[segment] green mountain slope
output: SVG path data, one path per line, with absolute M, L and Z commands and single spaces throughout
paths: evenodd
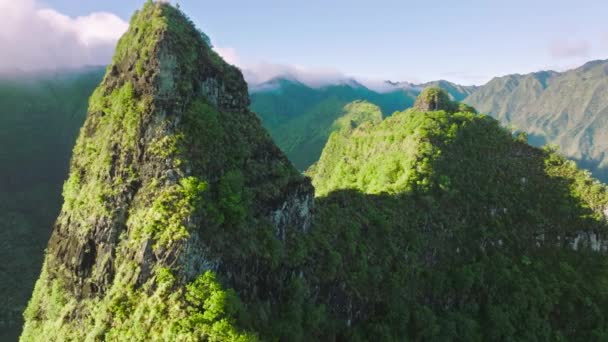
M 0 76 L 0 173 L 0 257 L 4 261 L 0 271 L 0 291 L 3 295 L 0 305 L 0 340 L 15 340 L 22 325 L 22 312 L 26 305 L 42 263 L 43 251 L 50 235 L 52 224 L 61 206 L 61 186 L 66 174 L 71 150 L 86 110 L 88 96 L 102 78 L 104 69 L 99 68 L 41 75 L 31 75 L 21 74 Z
M 608 188 L 559 155 L 527 145 L 524 134 L 514 137 L 489 116 L 476 114 L 473 108 L 452 101 L 446 92 L 431 87 L 410 102 L 415 108 L 383 118 L 384 107 L 364 100 L 351 101 L 353 85 L 337 86 L 329 100 L 311 101 L 335 109 L 329 117 L 320 107 L 311 118 L 324 119 L 315 134 L 329 138 L 318 162 L 308 172 L 315 187 L 293 167 L 249 108 L 249 93 L 240 71 L 222 60 L 184 14 L 167 3 L 150 1 L 133 16 L 129 30 L 119 42 L 114 60 L 89 101 L 88 112 L 73 151 L 68 178 L 63 187 L 63 205 L 49 241 L 42 270 L 27 309 L 22 340 L 239 341 L 382 340 L 608 340 L 608 256 Z M 268 112 L 269 121 L 282 125 L 305 119 L 295 108 L 286 120 L 279 110 Z M 297 107 L 311 98 L 297 98 Z
M 332 131 L 337 131 L 347 129 L 353 129 L 367 122 L 377 123 L 383 120 L 381 109 L 373 104 L 363 101 L 355 101 L 345 106 L 343 115 L 335 121 L 332 127 Z
M 251 94 L 252 103 L 251 107 L 260 117 L 264 125 L 280 148 L 284 151 L 297 168 L 303 170 L 307 168 L 318 159 L 330 133 L 332 123 L 343 114 L 345 105 L 356 100 L 368 101 L 380 107 L 384 116 L 388 116 L 395 112 L 412 106 L 416 97 L 424 87 L 437 84 L 449 91 L 452 97 L 459 100 L 468 95 L 475 88 L 456 85 L 446 81 L 441 81 L 420 85 L 393 83 L 387 84 L 391 90 L 384 92 L 376 92 L 354 81 L 317 88 L 313 88 L 294 80 L 278 78 L 256 87 Z
M 26 321 L 21 339 L 25 341 L 50 340 L 254 340 L 245 306 L 264 320 L 283 321 L 274 305 L 283 291 L 282 285 L 298 277 L 290 258 L 299 241 L 294 239 L 308 230 L 311 224 L 312 190 L 310 183 L 292 167 L 261 126 L 256 116 L 247 109 L 249 102 L 247 87 L 239 70 L 227 64 L 209 47 L 200 33 L 180 11 L 165 3 L 149 2 L 133 17 L 129 30 L 120 40 L 114 59 L 103 80 L 90 99 L 88 114 L 75 147 L 70 166 L 70 175 L 63 188 L 64 203 L 50 239 L 42 271 L 25 314 Z
M 363 102 L 353 101 L 342 106 L 342 102 L 329 99 L 318 104 L 305 116 L 299 117 L 279 127 L 274 137 L 275 141 L 282 141 L 282 148 L 296 167 L 302 168 L 311 164 L 317 161 L 323 148 L 324 147 L 331 132 L 336 129 L 338 123 L 352 116 L 357 112 L 365 112 L 367 116 L 383 118 L 380 108 L 367 102 Z M 326 113 L 337 113 L 334 115 L 329 115 Z
M 334 317 L 341 336 L 347 340 L 600 340 L 608 338 L 605 288 L 608 274 L 606 209 L 608 204 L 607 188 L 563 158 L 551 152 L 531 147 L 519 137 L 514 138 L 492 118 L 468 112 L 454 112 L 455 105 L 448 103 L 431 112 L 408 110 L 394 115 L 377 124 L 365 124 L 353 130 L 343 130 L 332 134 L 320 160 L 309 172 L 317 192 L 315 233 L 321 247 L 317 251 L 324 262 L 317 265 L 321 280 L 320 291 Z
M 0 184 L 3 190 L 0 194 L 1 204 L 0 211 L 5 259 L 10 260 L 1 271 L 3 275 L 0 285 L 6 294 L 1 316 L 0 336 L 13 340 L 20 329 L 21 315 L 41 265 L 43 250 L 48 240 L 53 222 L 60 207 L 61 184 L 64 179 L 73 142 L 85 117 L 87 99 L 104 76 L 105 68 L 94 68 L 82 70 L 67 71 L 38 75 L 18 74 L 0 76 L 0 108 L 4 129 L 0 131 L 0 140 L 5 148 L 0 151 L 4 167 Z M 348 100 L 367 97 L 383 105 L 387 113 L 412 105 L 415 96 L 400 90 L 383 94 L 373 92 L 355 83 L 329 87 L 325 90 L 334 96 L 323 103 L 323 91 L 300 85 L 292 81 L 276 80 L 285 83 L 283 90 L 292 87 L 294 91 L 283 93 L 278 98 L 265 97 L 275 104 L 290 103 L 294 105 L 292 115 L 297 118 L 301 109 L 308 105 L 315 107 L 313 121 L 318 121 L 311 134 L 306 128 L 310 118 L 303 118 L 285 125 L 279 132 L 294 150 L 298 149 L 302 166 L 316 161 L 330 133 L 345 125 L 357 125 L 368 119 L 376 122 L 383 114 L 380 109 L 367 103 L 355 101 L 339 107 Z M 336 115 L 325 116 L 327 108 L 332 108 Z M 411 84 L 394 87 L 411 88 Z M 271 121 L 270 116 L 263 116 L 264 120 Z M 286 113 L 271 110 L 270 113 Z
M 525 75 L 511 75 L 494 79 L 469 96 L 465 101 L 483 112 L 491 114 L 503 123 L 528 132 L 532 143 L 536 145 L 549 144 L 558 145 L 561 152 L 570 158 L 578 161 L 580 166 L 592 171 L 595 176 L 603 180 L 608 179 L 608 161 L 606 157 L 608 150 L 606 128 L 608 121 L 608 99 L 605 95 L 608 85 L 608 61 L 593 61 L 579 68 L 561 73 L 553 72 L 542 72 Z

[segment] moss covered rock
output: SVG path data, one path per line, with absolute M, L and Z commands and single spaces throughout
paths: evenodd
M 237 327 L 237 318 L 242 316 L 242 304 L 234 288 L 247 303 L 261 295 L 273 297 L 273 289 L 265 274 L 279 270 L 288 252 L 291 239 L 306 232 L 311 224 L 313 190 L 309 182 L 296 171 L 262 128 L 255 114 L 247 109 L 249 102 L 247 87 L 240 71 L 222 60 L 184 14 L 167 4 L 149 2 L 133 16 L 129 30 L 118 43 L 116 54 L 102 82 L 90 99 L 88 115 L 73 152 L 69 177 L 64 186 L 64 204 L 50 240 L 43 269 L 26 312 L 22 340 L 38 340 L 42 335 L 48 340 L 122 339 L 131 340 L 234 340 L 255 339 L 255 335 Z

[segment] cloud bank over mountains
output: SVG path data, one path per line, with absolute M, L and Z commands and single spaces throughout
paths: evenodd
M 245 78 L 249 85 L 254 87 L 278 77 L 292 79 L 313 87 L 321 87 L 326 85 L 338 83 L 349 79 L 346 75 L 336 69 L 330 68 L 311 68 L 300 66 L 274 63 L 262 61 L 263 62 L 249 63 L 244 62 L 235 48 L 229 47 L 216 47 L 213 49 L 229 63 L 239 67 L 242 71 Z
M 40 71 L 107 65 L 111 60 L 117 41 L 128 28 L 128 23 L 112 13 L 96 12 L 84 16 L 70 17 L 53 9 L 43 7 L 35 0 L 0 0 L 0 72 L 31 71 Z M 338 71 L 331 69 L 315 69 L 264 62 L 249 64 L 243 62 L 234 48 L 215 47 L 215 50 L 230 63 L 241 68 L 249 84 L 255 86 L 280 76 L 294 79 L 311 86 L 316 87 L 339 82 L 348 78 Z
M 0 71 L 13 71 L 17 70 L 30 71 L 80 67 L 90 65 L 104 65 L 109 63 L 118 39 L 128 28 L 128 23 L 114 14 L 102 12 L 92 13 L 88 15 L 74 18 L 67 16 L 52 9 L 42 8 L 35 0 L 0 0 L 0 46 L 2 50 L 0 54 Z
M 394 90 L 396 85 L 392 85 L 383 80 L 368 79 L 351 77 L 336 69 L 330 68 L 313 68 L 301 66 L 266 62 L 247 63 L 239 56 L 238 52 L 235 48 L 227 47 L 215 47 L 214 50 L 228 62 L 240 68 L 249 86 L 253 91 L 265 89 L 274 85 L 267 83 L 274 79 L 281 78 L 299 82 L 311 87 L 316 88 L 332 85 L 340 84 L 363 85 L 370 89 L 382 92 Z M 403 87 L 403 83 L 399 86 Z

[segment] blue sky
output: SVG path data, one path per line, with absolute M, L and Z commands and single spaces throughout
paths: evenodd
M 608 0 L 565 0 L 456 1 L 336 0 L 332 1 L 240 0 L 205 1 L 181 0 L 180 5 L 211 38 L 215 46 L 231 55 L 242 67 L 253 67 L 260 63 L 274 63 L 282 65 L 296 65 L 305 70 L 334 70 L 350 75 L 364 78 L 403 81 L 426 81 L 442 78 L 466 84 L 485 82 L 493 76 L 549 69 L 561 70 L 579 65 L 589 60 L 608 58 L 608 27 L 605 16 L 608 11 Z M 127 21 L 134 10 L 141 6 L 143 1 L 125 0 L 84 1 L 80 0 L 40 0 L 38 6 L 51 8 L 70 17 L 85 16 L 92 12 L 110 12 Z

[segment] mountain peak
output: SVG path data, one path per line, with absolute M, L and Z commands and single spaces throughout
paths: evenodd
M 225 62 L 211 47 L 207 35 L 197 29 L 192 22 L 183 12 L 167 3 L 161 2 L 147 2 L 142 9 L 136 12 L 132 18 L 129 30 L 119 41 L 113 61 L 110 75 L 125 79 L 146 93 L 154 93 L 157 99 L 181 98 L 197 94 L 205 95 L 216 108 L 231 110 L 245 110 L 249 104 L 247 86 L 239 69 Z M 220 97 L 220 93 L 228 97 Z M 220 91 L 220 85 L 225 88 Z
M 418 96 L 414 105 L 414 108 L 419 111 L 425 112 L 442 110 L 447 111 L 453 111 L 453 104 L 447 92 L 439 87 L 428 87 L 421 92 Z
M 237 300 L 234 290 L 246 301 L 257 297 L 262 290 L 265 296 L 277 296 L 267 279 L 247 271 L 250 264 L 262 274 L 272 274 L 295 236 L 306 233 L 312 223 L 313 191 L 309 181 L 297 172 L 263 129 L 255 114 L 248 110 L 249 98 L 241 72 L 225 62 L 210 48 L 210 44 L 183 13 L 168 4 L 149 1 L 133 18 L 128 32 L 120 39 L 114 59 L 102 82 L 90 98 L 88 114 L 73 152 L 69 177 L 64 186 L 64 203 L 49 242 L 43 269 L 25 315 L 24 340 L 37 340 L 41 335 L 50 340 L 115 340 L 127 336 L 134 340 L 203 340 L 222 340 L 244 336 L 232 324 L 235 313 L 228 305 Z M 219 303 L 222 314 L 198 322 L 212 297 L 223 298 Z M 75 320 L 56 325 L 66 317 L 87 317 L 86 321 Z M 221 321 L 227 325 L 212 333 L 210 326 Z M 155 312 L 149 319 L 141 319 L 141 313 Z

